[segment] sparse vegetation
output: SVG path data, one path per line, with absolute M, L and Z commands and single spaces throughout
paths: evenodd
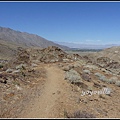
M 111 84 L 115 84 L 116 82 L 116 81 L 112 79 L 108 79 L 106 82 Z
M 119 87 L 120 87 L 120 81 L 116 81 L 115 85 Z
M 66 118 L 96 118 L 94 115 L 89 113 L 85 111 L 81 111 L 79 110 L 77 111 L 73 112 L 75 113 L 69 114 L 65 111 Z

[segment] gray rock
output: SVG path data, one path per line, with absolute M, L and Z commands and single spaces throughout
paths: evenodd
M 119 87 L 120 87 L 120 81 L 116 81 L 115 85 Z
M 90 71 L 88 70 L 83 70 L 83 72 L 90 75 Z
M 89 74 L 83 73 L 82 75 L 82 79 L 89 82 L 91 81 L 91 78 Z
M 67 55 L 67 59 L 71 59 L 73 57 L 71 55 Z
M 7 77 L 7 84 L 10 85 L 12 84 L 14 79 L 12 78 Z
M 70 69 L 74 68 L 74 65 L 72 63 L 70 66 L 69 64 Z
M 64 71 L 69 71 L 70 70 L 70 66 L 66 66 L 64 67 L 63 68 Z
M 31 66 L 33 67 L 37 67 L 38 65 L 34 63 L 33 62 Z
M 21 72 L 19 68 L 18 70 L 15 70 L 11 73 L 15 74 L 13 73 L 20 73 Z
M 1 75 L 3 72 L 0 72 Z
M 64 64 L 65 63 L 71 61 L 68 59 L 63 59 Z
M 102 74 L 98 73 L 93 74 L 98 77 L 102 76 Z
M 63 64 L 59 63 L 61 64 L 58 64 L 59 67 L 63 67 Z
M 26 69 L 24 68 L 28 65 L 24 64 L 21 64 L 17 66 L 16 67 L 17 71 L 19 69 Z
M 74 68 L 80 67 L 80 64 L 79 63 L 75 63 L 74 66 Z
M 100 80 L 104 82 L 107 82 L 108 79 L 103 75 L 99 77 L 99 81 Z
M 21 87 L 17 85 L 15 85 L 16 89 L 18 90 L 22 90 L 22 87 Z
M 54 59 L 50 60 L 50 63 L 55 63 L 56 61 L 57 60 Z
M 104 68 L 99 69 L 103 72 L 107 72 L 105 73 L 109 72 Z
M 13 71 L 13 69 L 10 69 L 10 68 L 5 71 L 8 73 L 12 73 Z
M 95 69 L 95 70 L 99 68 L 98 67 L 94 65 L 85 65 L 84 68 L 88 68 L 92 70 Z
M 39 60 L 32 60 L 32 62 L 36 64 L 40 62 Z

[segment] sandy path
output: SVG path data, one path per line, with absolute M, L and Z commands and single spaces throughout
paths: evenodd
M 34 98 L 36 99 L 28 106 L 27 107 L 22 115 L 20 115 L 20 117 L 25 118 L 54 118 L 59 117 L 59 111 L 58 107 L 59 105 L 59 101 L 58 103 L 60 96 L 61 98 L 61 94 L 64 88 L 63 87 L 65 82 L 64 78 L 64 74 L 62 70 L 61 70 L 56 66 L 51 66 L 47 65 L 46 67 L 45 65 L 45 68 L 47 72 L 47 79 L 44 85 L 44 87 L 42 91 L 42 93 L 38 98 Z

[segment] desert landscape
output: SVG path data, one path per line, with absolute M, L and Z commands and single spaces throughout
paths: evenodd
M 75 52 L 71 52 L 71 49 L 68 47 L 56 44 L 36 35 L 17 31 L 7 28 L 0 27 L 0 118 L 120 118 L 120 46 L 111 47 L 95 52 Z

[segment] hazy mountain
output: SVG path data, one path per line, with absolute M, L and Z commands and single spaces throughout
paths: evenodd
M 55 46 L 60 48 L 64 50 L 70 49 L 68 47 L 57 44 L 51 41 L 49 41 L 44 38 L 34 34 L 30 34 L 25 32 L 16 31 L 9 28 L 0 27 L 0 59 L 4 59 L 8 60 L 12 58 L 17 52 L 18 47 L 28 48 L 32 47 L 45 48 L 49 46 Z
M 45 48 L 49 46 L 55 46 L 59 47 L 63 49 L 68 49 L 68 47 L 60 45 L 57 44 L 51 41 L 47 40 L 44 38 L 34 34 L 30 34 L 25 32 L 16 31 L 12 29 L 8 28 L 0 27 L 0 39 L 7 42 L 13 43 L 20 46 L 27 47 L 35 47 L 33 46 L 38 47 Z
M 55 43 L 62 45 L 64 45 L 71 48 L 75 48 L 86 49 L 103 49 L 115 46 L 120 46 L 120 45 L 115 44 L 111 44 L 99 45 L 85 44 L 69 43 L 70 42 L 59 42 L 55 41 Z

